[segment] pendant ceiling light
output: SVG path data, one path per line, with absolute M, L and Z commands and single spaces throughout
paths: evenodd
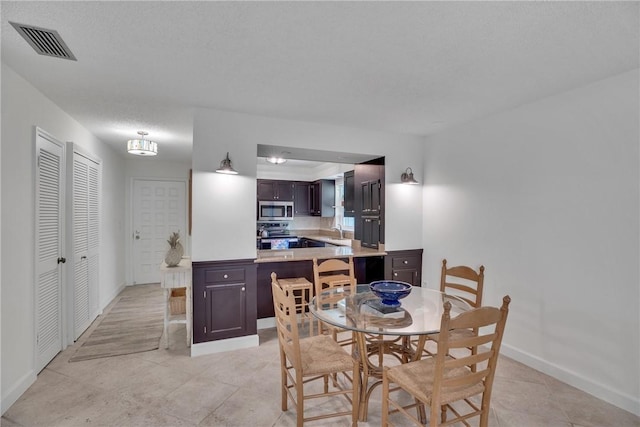
M 234 175 L 239 173 L 237 171 L 233 169 L 230 158 L 229 157 L 229 153 L 227 152 L 226 158 L 221 161 L 219 169 L 216 170 L 217 173 L 228 174 L 232 174 Z
M 128 141 L 127 146 L 128 153 L 136 155 L 147 156 L 153 156 L 157 155 L 157 144 L 154 142 L 143 138 L 149 133 L 142 131 L 136 132 L 140 135 L 140 139 L 133 139 Z

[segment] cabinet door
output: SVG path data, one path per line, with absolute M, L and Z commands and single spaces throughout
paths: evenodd
M 360 194 L 361 196 L 360 205 L 362 209 L 362 215 L 369 215 L 371 210 L 371 193 L 369 187 L 369 182 L 367 181 L 360 184 L 361 189 Z
M 257 180 L 257 196 L 258 200 L 276 200 L 275 186 L 274 181 L 268 180 Z
M 381 187 L 380 180 L 376 180 L 368 182 L 368 189 L 370 193 L 370 211 L 369 211 L 371 215 L 379 215 L 381 208 Z
M 363 215 L 379 215 L 381 207 L 381 189 L 380 180 L 372 180 L 372 181 L 361 182 L 362 211 Z
M 246 287 L 245 283 L 227 283 L 229 284 L 211 285 L 205 286 L 205 328 L 204 332 L 206 337 L 211 340 L 230 338 L 245 335 L 247 330 L 247 320 L 246 311 L 247 307 L 246 292 Z
M 307 182 L 294 182 L 294 208 L 296 216 L 306 216 L 310 215 L 310 211 L 309 188 L 310 184 Z
M 344 217 L 353 217 L 355 214 L 355 176 L 354 171 L 349 171 L 344 174 Z
M 397 269 L 393 271 L 392 276 L 393 280 L 401 281 L 409 283 L 413 286 L 420 286 L 418 279 L 418 274 L 416 269 Z
M 294 186 L 292 181 L 275 181 L 275 189 L 276 199 L 280 201 L 294 201 Z
M 309 185 L 309 193 L 310 211 L 311 215 L 315 216 L 319 216 L 321 213 L 320 187 L 320 182 L 314 182 Z
M 380 235 L 380 220 L 377 218 L 361 218 L 362 226 L 362 233 L 361 246 L 371 248 L 378 248 L 378 246 Z

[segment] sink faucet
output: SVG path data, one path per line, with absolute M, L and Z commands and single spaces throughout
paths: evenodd
M 343 239 L 343 230 L 341 224 L 337 224 L 337 227 L 334 227 L 331 229 L 336 230 L 339 232 L 339 238 L 342 239 Z

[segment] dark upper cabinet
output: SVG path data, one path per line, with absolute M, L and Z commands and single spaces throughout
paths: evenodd
M 307 216 L 311 215 L 310 204 L 310 182 L 294 182 L 294 212 L 296 216 Z
M 310 211 L 312 216 L 332 217 L 335 216 L 335 180 L 319 180 L 310 184 L 309 189 Z
M 294 185 L 292 181 L 270 180 L 257 180 L 257 196 L 258 200 L 269 200 L 290 201 L 294 201 Z
M 380 241 L 381 224 L 381 220 L 379 218 L 361 217 L 359 221 L 360 224 L 361 234 L 360 242 L 362 247 L 373 248 L 377 249 Z
M 344 217 L 351 217 L 355 216 L 355 171 L 349 171 L 344 173 Z
M 385 201 L 384 182 L 384 159 L 380 158 L 368 163 L 355 165 L 354 174 L 354 195 L 355 239 L 360 240 L 362 246 L 372 248 L 378 248 L 379 243 L 384 243 L 384 205 Z
M 361 183 L 361 196 L 362 216 L 376 216 L 380 215 L 381 209 L 381 197 L 382 185 L 380 179 L 366 181 Z
M 421 286 L 422 255 L 423 249 L 417 249 L 415 250 L 389 251 L 385 257 L 385 279 L 390 280 L 397 280 L 407 282 L 414 286 Z
M 256 282 L 256 264 L 251 260 L 236 260 L 234 261 L 193 263 L 193 335 L 194 343 L 237 337 L 256 334 L 256 305 L 257 301 Z

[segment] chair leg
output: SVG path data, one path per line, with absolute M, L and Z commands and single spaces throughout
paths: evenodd
M 304 385 L 303 380 L 301 375 L 296 374 L 296 409 L 297 427 L 303 427 L 304 421 L 304 389 L 303 391 Z
M 288 407 L 288 392 L 287 394 L 288 386 L 288 379 L 286 365 L 286 359 L 281 359 L 281 405 L 282 411 L 287 411 Z
M 447 418 L 447 405 L 442 405 L 441 408 L 441 423 L 445 423 Z
M 383 373 L 382 392 L 382 406 L 381 413 L 382 411 L 381 427 L 387 427 L 388 423 L 389 401 L 388 403 L 389 395 L 389 381 L 386 373 Z
M 360 414 L 360 407 L 359 407 L 361 391 L 361 384 L 360 363 L 354 360 L 353 377 L 352 388 L 353 386 L 352 401 L 352 426 L 357 427 Z

